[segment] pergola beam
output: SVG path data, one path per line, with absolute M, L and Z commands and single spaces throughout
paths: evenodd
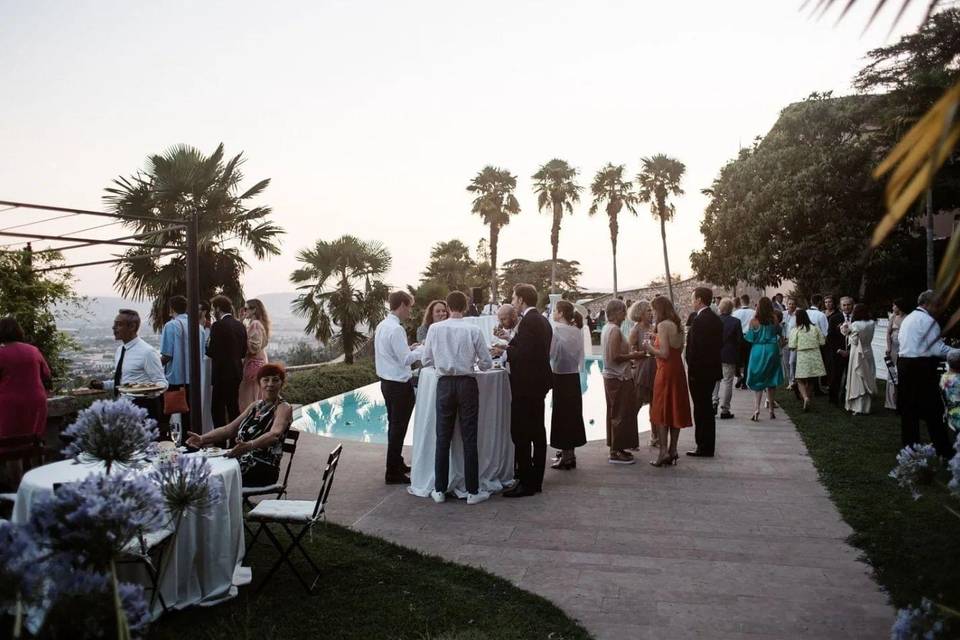
M 183 220 L 145 216 L 141 216 L 130 214 L 119 214 L 61 207 L 9 201 L 0 201 L 0 206 L 9 206 L 15 208 L 25 208 L 54 211 L 87 215 L 106 217 L 122 220 L 140 220 L 152 222 L 159 222 L 167 224 L 183 224 Z
M 153 235 L 158 232 L 151 232 L 143 234 L 137 234 L 109 240 L 70 236 L 70 237 L 50 235 L 22 233 L 18 232 L 0 231 L 0 236 L 24 238 L 32 240 L 71 241 L 80 243 L 60 248 L 55 248 L 36 251 L 35 253 L 54 251 L 59 251 L 101 244 L 136 247 L 168 249 L 179 248 L 174 245 L 138 242 L 130 241 L 141 237 Z

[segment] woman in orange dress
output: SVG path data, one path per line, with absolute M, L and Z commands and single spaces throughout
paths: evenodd
M 683 343 L 683 325 L 668 297 L 659 296 L 652 301 L 656 323 L 656 336 L 653 343 L 646 339 L 641 346 L 645 351 L 657 357 L 657 371 L 654 384 L 650 416 L 651 422 L 657 432 L 660 451 L 658 459 L 649 463 L 654 466 L 676 465 L 678 460 L 677 447 L 680 429 L 692 426 L 692 420 L 686 375 L 681 355 Z

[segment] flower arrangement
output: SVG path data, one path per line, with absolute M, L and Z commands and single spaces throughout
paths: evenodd
M 114 464 L 130 465 L 144 458 L 152 443 L 156 441 L 158 434 L 156 422 L 148 417 L 147 411 L 125 398 L 115 400 L 99 400 L 78 414 L 77 420 L 64 431 L 64 436 L 73 440 L 63 451 L 65 457 L 77 459 L 84 462 L 98 460 L 105 463 L 108 475 Z
M 940 467 L 940 461 L 935 449 L 931 444 L 921 445 L 917 444 L 904 447 L 897 456 L 897 466 L 888 474 L 891 478 L 895 479 L 900 487 L 910 490 L 915 501 L 920 498 L 921 494 L 918 487 L 932 484 Z
M 202 511 L 220 502 L 223 498 L 222 482 L 216 483 L 212 482 L 212 470 L 206 458 L 178 456 L 178 457 L 161 461 L 150 474 L 151 478 L 160 489 L 161 496 L 169 512 L 175 516 L 181 516 L 189 511 Z

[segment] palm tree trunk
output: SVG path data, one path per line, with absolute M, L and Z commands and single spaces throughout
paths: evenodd
M 667 283 L 668 293 L 671 303 L 674 303 L 674 298 L 668 256 L 668 251 L 666 242 L 665 219 L 661 214 L 660 218 L 662 242 L 664 258 L 666 283 Z
M 497 260 L 498 242 L 499 226 L 495 223 L 491 221 L 490 230 L 490 250 L 491 272 L 491 284 L 490 282 L 491 296 L 490 303 L 494 306 L 497 302 Z
M 612 246 L 613 268 L 613 295 L 615 299 L 618 294 L 617 261 L 618 224 L 616 213 L 608 211 L 609 219 L 610 236 Z
M 556 293 L 556 262 L 557 258 L 559 241 L 560 223 L 562 215 L 562 204 L 558 202 L 554 202 L 553 223 L 551 234 L 552 255 L 551 262 L 551 270 L 550 293 Z
M 342 342 L 344 349 L 344 363 L 350 365 L 354 364 L 354 338 L 353 334 L 355 327 L 351 330 L 345 330 L 345 328 L 341 328 L 342 338 Z

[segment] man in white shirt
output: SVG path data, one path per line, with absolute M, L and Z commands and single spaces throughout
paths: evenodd
M 731 315 L 740 321 L 743 335 L 747 333 L 750 327 L 750 323 L 756 312 L 750 307 L 750 297 L 746 294 L 740 295 L 740 307 L 734 310 Z M 746 389 L 746 383 L 747 365 L 751 348 L 751 343 L 745 340 L 741 342 L 738 361 L 738 379 L 735 386 L 739 389 Z
M 898 405 L 901 415 L 901 438 L 903 447 L 920 442 L 919 422 L 921 418 L 925 421 L 931 441 L 941 457 L 948 459 L 954 454 L 943 419 L 944 409 L 943 402 L 939 387 L 938 363 L 953 350 L 945 344 L 940 335 L 940 328 L 933 316 L 936 310 L 936 293 L 928 289 L 919 295 L 916 309 L 906 316 L 901 325 L 899 335 L 899 355 L 897 363 L 898 379 L 897 391 Z
M 90 388 L 111 390 L 115 398 L 120 395 L 119 387 L 136 384 L 157 386 L 159 389 L 146 394 L 122 394 L 135 404 L 147 410 L 150 417 L 160 423 L 164 423 L 161 402 L 163 392 L 168 386 L 159 352 L 139 337 L 140 318 L 137 310 L 121 309 L 115 319 L 113 325 L 114 338 L 122 342 L 115 352 L 113 378 L 108 380 L 91 380 L 89 384 Z
M 783 336 L 788 339 L 792 331 L 796 326 L 796 319 L 797 303 L 795 298 L 792 296 L 787 299 L 786 305 L 783 311 Z M 782 363 L 785 378 L 788 382 L 788 389 L 792 389 L 795 383 L 796 350 L 784 348 L 782 351 Z
M 395 291 L 388 296 L 390 312 L 377 326 L 374 339 L 375 365 L 387 409 L 388 423 L 388 441 L 385 477 L 386 484 L 409 484 L 409 469 L 402 457 L 403 442 L 415 404 L 415 392 L 412 383 L 411 365 L 421 358 L 421 351 L 416 344 L 412 349 L 408 346 L 406 332 L 402 323 L 409 317 L 413 299 L 406 291 Z
M 438 374 L 436 412 L 435 489 L 431 495 L 436 502 L 444 502 L 448 488 L 450 445 L 458 415 L 464 454 L 464 469 L 468 505 L 478 504 L 489 498 L 489 493 L 479 489 L 479 466 L 477 440 L 479 408 L 479 389 L 474 373 L 475 364 L 482 370 L 489 370 L 493 365 L 485 336 L 477 325 L 464 322 L 463 316 L 468 304 L 466 294 L 454 290 L 445 298 L 451 317 L 431 325 L 424 344 L 422 360 L 425 366 L 434 366 Z

